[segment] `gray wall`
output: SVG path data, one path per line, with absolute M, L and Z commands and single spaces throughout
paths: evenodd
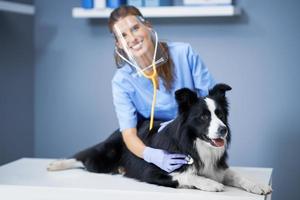
M 300 108 L 298 102 L 300 88 L 299 71 L 299 63 L 300 41 L 298 37 L 300 30 L 299 24 L 300 14 L 298 10 L 300 2 L 296 0 L 281 1 L 277 0 L 258 0 L 242 1 L 238 2 L 245 11 L 240 18 L 215 18 L 173 19 L 153 20 L 154 26 L 157 30 L 160 38 L 172 41 L 181 41 L 191 43 L 195 51 L 199 52 L 212 73 L 218 81 L 230 84 L 234 89 L 228 94 L 231 104 L 231 114 L 230 121 L 233 134 L 233 140 L 230 149 L 230 164 L 242 166 L 263 167 L 274 167 L 273 182 L 273 199 L 299 199 L 300 195 L 297 190 L 300 184 L 300 174 L 298 168 L 300 162 L 297 148 L 300 137 L 297 124 Z M 117 123 L 112 103 L 110 80 L 115 70 L 112 56 L 113 50 L 112 39 L 106 27 L 106 20 L 75 19 L 71 17 L 71 8 L 79 5 L 79 1 L 48 1 L 36 0 L 35 4 L 37 9 L 34 32 L 35 37 L 35 53 L 34 134 L 34 149 L 36 157 L 51 157 L 56 158 L 69 156 L 76 151 L 89 146 L 107 137 L 110 132 L 117 128 Z M 11 109 L 17 117 L 20 109 Z M 8 135 L 3 136 L 1 130 L 1 139 L 8 140 Z M 25 91 L 26 96 L 30 96 L 31 90 Z M 7 84 L 14 80 L 7 78 Z M 21 92 L 21 86 L 14 86 Z M 20 108 L 24 110 L 28 106 L 24 105 Z M 15 121 L 18 126 L 24 123 Z M 1 75 L 4 70 L 1 63 Z M 13 123 L 13 118 L 7 122 Z M 32 115 L 28 112 L 29 120 Z M 30 69 L 26 73 L 30 73 Z
M 33 74 L 34 70 L 33 57 L 33 16 L 23 15 L 0 11 L 0 165 L 4 163 L 12 161 L 19 158 L 33 156 L 34 152 L 33 111 L 33 88 L 34 81 Z M 32 0 L 22 0 L 21 2 L 31 4 Z
M 114 71 L 114 67 L 112 55 L 113 51 L 112 39 L 106 27 L 106 20 L 102 20 L 94 22 L 84 19 L 74 19 L 71 15 L 71 8 L 79 5 L 73 2 L 67 1 L 62 2 L 58 1 L 36 1 L 37 13 L 35 19 L 35 54 L 36 58 L 35 91 L 35 150 L 36 156 L 43 157 L 61 157 L 68 156 L 77 151 L 103 139 L 117 127 L 117 123 L 113 108 L 111 96 L 111 81 Z

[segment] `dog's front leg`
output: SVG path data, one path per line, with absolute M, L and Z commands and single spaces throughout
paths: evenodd
M 249 192 L 263 195 L 268 194 L 272 192 L 272 188 L 268 185 L 264 185 L 262 184 L 256 183 L 250 180 L 238 173 L 229 168 L 225 170 L 224 183 L 226 185 L 232 186 L 244 189 Z
M 195 188 L 206 191 L 215 192 L 223 191 L 224 189 L 224 185 L 215 181 L 211 179 L 196 175 L 192 174 L 189 174 L 184 173 L 175 175 L 173 175 L 173 180 L 177 180 L 179 185 L 178 187 L 185 188 Z

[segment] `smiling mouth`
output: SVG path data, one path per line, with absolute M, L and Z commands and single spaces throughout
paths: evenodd
M 223 138 L 217 138 L 211 139 L 213 138 L 207 138 L 209 137 L 205 136 L 205 141 L 210 144 L 210 145 L 214 147 L 219 147 L 217 148 L 222 147 L 225 145 L 225 139 Z
M 141 41 L 136 44 L 130 47 L 132 48 L 132 49 L 136 51 L 141 49 L 143 44 L 143 42 Z

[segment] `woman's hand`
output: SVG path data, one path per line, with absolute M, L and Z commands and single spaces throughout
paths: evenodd
M 122 132 L 123 139 L 127 147 L 131 152 L 137 156 L 142 158 L 146 161 L 154 164 L 163 170 L 170 173 L 171 172 L 179 168 L 184 164 L 188 164 L 187 160 L 189 160 L 186 155 L 180 154 L 171 154 L 167 152 L 160 149 L 156 149 L 148 147 L 146 147 L 139 137 L 137 135 L 137 129 L 135 128 L 129 128 L 131 129 L 127 129 Z
M 154 164 L 165 171 L 169 173 L 181 167 L 182 165 L 187 164 L 188 164 L 188 158 L 186 155 L 180 154 L 171 154 L 165 151 L 160 149 L 156 149 L 149 147 L 145 147 L 144 151 L 143 152 L 143 156 L 144 160 L 150 163 L 152 163 Z

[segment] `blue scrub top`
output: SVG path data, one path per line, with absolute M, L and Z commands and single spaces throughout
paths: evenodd
M 175 78 L 172 89 L 169 93 L 163 85 L 163 80 L 159 79 L 159 88 L 157 91 L 156 103 L 155 108 L 154 118 L 167 121 L 175 118 L 177 114 L 177 104 L 174 95 L 176 90 L 183 88 L 189 88 L 197 92 L 198 96 L 208 96 L 208 90 L 212 88 L 216 83 L 198 54 L 194 53 L 190 45 L 185 43 L 167 43 L 174 66 L 174 72 Z M 135 128 L 137 124 L 137 112 L 146 118 L 150 118 L 153 94 L 153 86 L 151 80 L 141 76 L 137 76 L 135 70 L 127 64 L 125 66 L 117 70 L 112 80 L 112 85 L 113 101 L 119 124 L 120 130 L 121 131 L 128 128 Z

